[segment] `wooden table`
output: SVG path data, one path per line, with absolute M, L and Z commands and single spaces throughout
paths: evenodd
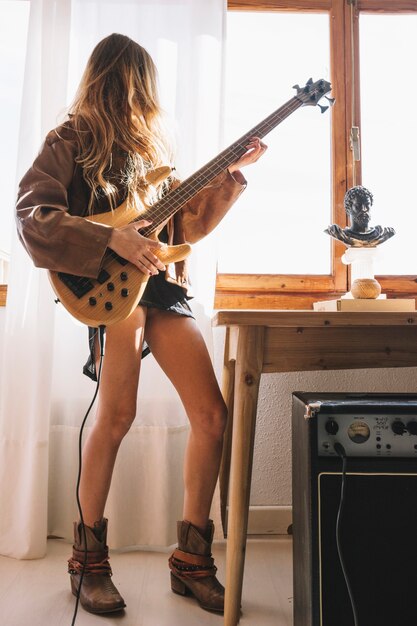
M 229 411 L 220 476 L 220 488 L 223 525 L 225 529 L 227 496 L 230 490 L 227 528 L 225 626 L 234 626 L 239 623 L 248 516 L 258 393 L 261 373 L 280 372 L 417 366 L 417 313 L 356 313 L 301 311 L 287 311 L 225 310 L 217 312 L 213 320 L 213 326 L 226 326 L 226 335 L 223 378 L 223 392 Z

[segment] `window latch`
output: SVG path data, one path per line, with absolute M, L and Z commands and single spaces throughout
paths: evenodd
M 350 137 L 350 148 L 353 152 L 353 157 L 355 161 L 360 161 L 360 150 L 359 131 L 359 127 L 353 126 L 352 128 L 351 126 Z

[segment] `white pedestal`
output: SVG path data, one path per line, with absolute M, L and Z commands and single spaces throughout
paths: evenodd
M 377 247 L 365 247 L 357 248 L 351 247 L 353 248 L 347 248 L 341 259 L 344 264 L 351 265 L 351 285 L 357 279 L 361 279 L 365 278 L 370 279 L 374 279 L 374 261 L 379 252 Z M 351 291 L 341 298 L 353 298 Z M 385 295 L 381 294 L 378 298 L 385 298 Z

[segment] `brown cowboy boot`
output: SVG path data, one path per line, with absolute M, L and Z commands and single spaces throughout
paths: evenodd
M 112 571 L 108 559 L 108 548 L 106 544 L 107 534 L 107 519 L 103 518 L 100 522 L 94 523 L 94 528 L 85 525 L 87 545 L 87 556 L 85 569 L 80 592 L 80 602 L 84 609 L 92 613 L 108 613 L 121 610 L 126 606 L 124 601 L 111 579 Z M 83 532 L 81 523 L 74 522 L 74 537 L 73 556 L 68 561 L 68 571 L 71 575 L 71 591 L 76 597 L 85 558 L 85 548 Z
M 178 548 L 174 551 L 169 560 L 169 564 L 171 571 L 171 587 L 172 591 L 181 595 L 193 594 L 203 609 L 223 613 L 224 609 L 224 588 L 216 578 L 217 569 L 211 556 L 211 547 L 214 531 L 213 521 L 209 520 L 204 536 L 188 521 L 177 521 L 178 539 Z

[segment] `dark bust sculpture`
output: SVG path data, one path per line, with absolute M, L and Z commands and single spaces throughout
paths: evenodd
M 330 225 L 324 232 L 348 246 L 355 247 L 375 247 L 390 238 L 395 234 L 395 230 L 390 227 L 383 227 L 379 225 L 369 228 L 370 216 L 370 208 L 373 203 L 373 195 L 369 190 L 361 186 L 355 186 L 347 191 L 344 198 L 344 206 L 346 213 L 349 217 L 350 224 L 347 228 L 342 228 L 336 224 Z

